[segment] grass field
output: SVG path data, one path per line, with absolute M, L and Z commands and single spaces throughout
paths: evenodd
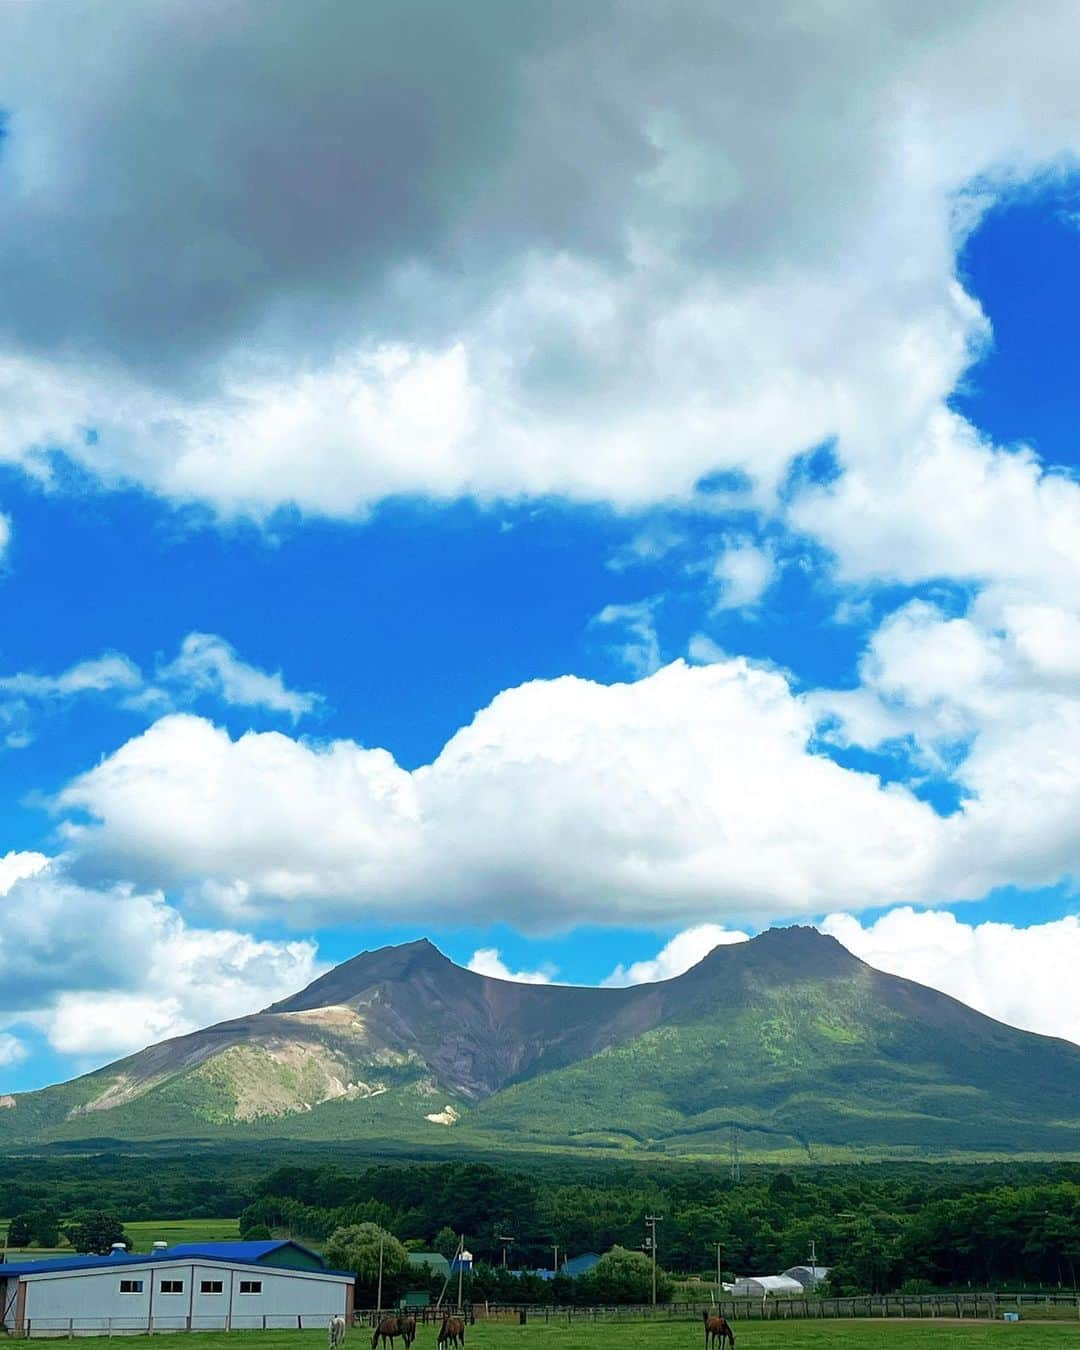
M 149 1252 L 154 1241 L 164 1241 L 170 1244 L 238 1240 L 240 1235 L 237 1219 L 197 1218 L 184 1220 L 126 1221 L 124 1227 L 136 1252 Z M 8 1248 L 7 1256 L 8 1261 L 45 1259 L 52 1256 L 69 1256 L 73 1254 L 71 1247 L 66 1244 L 55 1249 L 27 1248 Z M 6 1238 L 8 1220 L 0 1220 L 0 1242 Z
M 930 1321 L 864 1321 L 735 1323 L 735 1331 L 740 1350 L 1003 1350 L 1065 1350 L 1080 1343 L 1076 1324 L 947 1323 Z M 700 1327 L 693 1323 L 581 1323 L 569 1325 L 536 1324 L 525 1327 L 478 1323 L 467 1330 L 467 1350 L 699 1350 L 703 1340 Z M 240 1332 L 225 1333 L 155 1334 L 155 1350 L 321 1350 L 327 1344 L 324 1332 Z M 356 1328 L 346 1338 L 346 1350 L 366 1350 L 370 1337 L 364 1328 Z M 421 1326 L 416 1343 L 417 1350 L 427 1350 L 435 1344 L 435 1328 Z
M 124 1224 L 125 1231 L 132 1240 L 136 1252 L 150 1251 L 154 1241 L 164 1241 L 169 1244 L 211 1241 L 237 1241 L 240 1236 L 237 1219 L 198 1218 L 185 1220 L 129 1221 Z

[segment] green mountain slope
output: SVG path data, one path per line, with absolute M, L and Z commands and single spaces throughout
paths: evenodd
M 382 1140 L 448 1147 L 565 1147 L 703 1155 L 726 1153 L 735 1126 L 746 1154 L 985 1153 L 1080 1151 L 1080 1047 L 1006 1027 L 930 989 L 873 970 L 814 929 L 773 929 L 748 943 L 719 948 L 678 979 L 621 990 L 531 986 L 490 979 L 456 967 L 426 941 L 364 954 L 334 969 L 303 992 L 260 1013 L 156 1045 L 71 1083 L 13 1097 L 0 1114 L 0 1145 L 81 1139 L 290 1138 L 309 1140 Z

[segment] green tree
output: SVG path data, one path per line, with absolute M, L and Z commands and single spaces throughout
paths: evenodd
M 432 1249 L 444 1256 L 448 1260 L 452 1260 L 456 1254 L 459 1240 L 458 1236 L 449 1226 L 443 1226 L 435 1236 Z
M 33 1216 L 32 1228 L 34 1241 L 40 1248 L 53 1248 L 57 1246 L 60 1238 L 59 1219 L 56 1213 L 52 1211 L 43 1211 Z
M 7 1242 L 10 1247 L 27 1247 L 33 1239 L 33 1224 L 34 1216 L 29 1214 L 19 1214 L 12 1218 L 8 1227 Z
M 337 1228 L 328 1239 L 325 1252 L 328 1263 L 333 1269 L 356 1272 L 361 1300 L 373 1307 L 377 1289 L 381 1246 L 382 1250 L 383 1304 L 388 1306 L 407 1282 L 411 1268 L 407 1248 L 393 1235 L 372 1222 Z
M 620 1246 L 614 1246 L 600 1258 L 599 1262 L 577 1282 L 586 1302 L 609 1303 L 646 1303 L 651 1300 L 652 1282 L 652 1262 L 644 1253 L 632 1251 Z M 658 1267 L 656 1273 L 658 1302 L 670 1301 L 673 1285 L 667 1273 Z
M 262 1241 L 272 1239 L 272 1234 L 270 1228 L 264 1224 L 257 1223 L 248 1228 L 241 1230 L 241 1235 L 244 1240 L 251 1241 Z
M 123 1230 L 123 1223 L 116 1215 L 103 1211 L 87 1211 L 78 1216 L 65 1228 L 66 1236 L 76 1251 L 83 1253 L 107 1253 L 115 1243 L 122 1243 L 129 1248 L 131 1244 Z

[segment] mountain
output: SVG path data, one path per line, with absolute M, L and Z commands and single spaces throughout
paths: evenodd
M 361 954 L 333 969 L 298 994 L 255 1014 L 162 1042 L 67 1084 L 1 1098 L 0 1146 L 103 1137 L 120 1140 L 287 1138 L 451 1147 L 564 1148 L 706 1156 L 726 1153 L 735 1127 L 747 1156 L 837 1156 L 1080 1151 L 1080 1046 L 1007 1027 L 927 987 L 876 971 L 817 930 L 797 927 L 770 930 L 744 944 L 719 947 L 684 975 L 665 982 L 615 989 L 515 984 L 477 974 L 453 964 L 426 940 Z

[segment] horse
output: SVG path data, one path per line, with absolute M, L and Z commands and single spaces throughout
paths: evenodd
M 464 1350 L 465 1338 L 465 1324 L 463 1319 L 457 1316 L 445 1315 L 437 1339 L 437 1347 L 443 1347 L 448 1345 L 456 1350 Z
M 709 1312 L 705 1309 L 703 1316 L 705 1339 L 705 1350 L 709 1350 L 710 1345 L 717 1347 L 723 1347 L 725 1341 L 729 1343 L 732 1350 L 735 1346 L 735 1337 L 732 1329 L 726 1318 L 722 1314 Z
M 330 1318 L 328 1333 L 328 1350 L 340 1350 L 346 1335 L 347 1325 L 345 1317 L 341 1315 L 336 1315 Z
M 412 1313 L 398 1318 L 405 1346 L 407 1350 L 411 1347 L 416 1335 L 416 1317 Z
M 396 1337 L 404 1334 L 400 1318 L 396 1316 L 386 1316 L 381 1319 L 375 1329 L 371 1342 L 372 1350 L 376 1350 L 380 1340 L 384 1343 L 389 1342 L 392 1349 Z

